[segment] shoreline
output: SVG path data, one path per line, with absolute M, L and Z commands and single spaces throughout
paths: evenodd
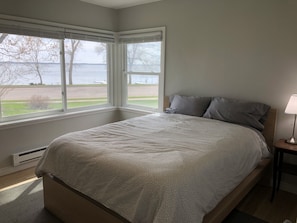
M 33 96 L 49 97 L 51 99 L 62 99 L 62 90 L 61 86 L 41 85 L 31 85 L 29 86 L 18 86 L 8 89 L 1 97 L 1 101 L 8 100 L 29 100 Z M 89 86 L 78 85 L 74 86 L 67 86 L 67 97 L 70 98 L 101 98 L 107 98 L 108 94 L 108 87 L 105 85 L 99 85 Z M 154 85 L 132 85 L 128 87 L 129 97 L 144 96 L 157 96 L 158 92 L 158 86 Z M 1 94 L 1 87 L 0 92 Z

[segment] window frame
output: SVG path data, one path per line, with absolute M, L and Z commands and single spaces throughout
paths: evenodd
M 153 112 L 159 112 L 163 111 L 164 104 L 165 72 L 165 51 L 166 27 L 155 27 L 157 28 L 142 29 L 130 31 L 119 32 L 118 37 L 119 61 L 119 75 L 118 79 L 121 84 L 121 88 L 120 95 L 118 95 L 120 103 L 119 107 L 132 109 L 143 110 Z M 156 41 L 155 38 L 159 38 L 158 34 L 162 35 L 160 41 L 161 45 L 160 66 L 160 72 L 156 73 L 152 72 L 131 72 L 127 71 L 127 43 L 134 43 L 148 42 L 152 42 Z M 127 76 L 129 72 L 129 74 L 152 75 L 156 75 L 159 77 L 158 90 L 158 108 L 154 109 L 146 106 L 140 106 L 126 103 L 128 102 L 128 91 Z M 121 43 L 121 38 L 125 38 L 124 43 Z M 143 37 L 143 41 L 141 40 Z
M 63 98 L 63 108 L 64 112 L 87 111 L 86 110 L 99 108 L 103 108 L 113 106 L 113 84 L 111 80 L 112 80 L 113 72 L 112 74 L 113 68 L 113 60 L 112 58 L 113 44 L 110 44 L 106 43 L 106 51 L 107 75 L 107 101 L 105 104 L 101 105 L 91 105 L 82 107 L 72 108 L 68 108 L 67 97 L 67 92 L 66 69 L 65 62 L 61 64 L 63 67 L 63 74 L 62 78 L 63 78 L 62 82 L 63 88 L 62 92 Z M 64 58 L 65 56 L 65 47 L 62 47 L 62 54 Z M 62 59 L 65 60 L 65 58 Z
M 115 40 L 115 32 L 83 27 L 43 21 L 12 16 L 2 15 L 0 13 L 0 32 L 3 33 L 14 34 L 26 36 L 32 36 L 46 38 L 56 39 L 60 40 L 60 48 L 61 54 L 60 58 L 61 74 L 61 100 L 62 104 L 61 108 L 56 109 L 49 111 L 42 111 L 35 113 L 31 113 L 6 117 L 0 117 L 0 126 L 14 122 L 21 122 L 31 120 L 40 119 L 73 113 L 87 112 L 100 109 L 109 108 L 113 106 L 113 83 L 112 79 L 114 65 L 112 56 Z M 64 39 L 73 37 L 76 39 L 80 39 L 89 41 L 102 42 L 106 43 L 107 82 L 107 103 L 103 105 L 96 105 L 74 108 L 67 108 L 67 89 L 66 81 L 64 45 Z

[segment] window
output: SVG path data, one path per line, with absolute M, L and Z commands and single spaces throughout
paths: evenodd
M 124 91 L 123 98 L 123 103 L 125 106 L 152 110 L 160 110 L 163 108 L 164 70 L 164 29 L 160 28 L 161 29 L 147 30 L 141 30 L 136 33 L 134 32 L 130 32 L 120 33 L 119 38 L 122 48 L 123 68 L 122 78 L 123 76 L 123 87 Z
M 119 52 L 114 47 L 116 33 L 108 31 L 94 29 L 16 17 L 0 16 L 0 122 L 19 120 L 36 117 L 45 117 L 62 114 L 73 111 L 83 111 L 112 105 L 132 107 L 153 111 L 163 110 L 164 80 L 164 62 L 165 28 L 157 28 L 142 30 L 121 32 L 117 34 L 119 42 Z M 118 75 L 113 72 L 113 58 L 120 62 L 119 68 L 115 66 L 116 70 L 124 70 Z
M 0 114 L 2 119 L 14 117 L 25 116 L 42 112 L 44 113 L 61 108 L 62 101 L 61 90 L 61 72 L 59 64 L 59 40 L 37 37 L 0 33 L 0 39 L 2 40 L 0 44 L 0 100 L 1 104 L 0 108 L 1 112 Z
M 107 58 L 107 44 L 98 42 L 87 41 L 71 39 L 66 39 L 64 44 L 65 48 L 66 79 L 67 89 L 67 109 L 74 108 L 97 105 L 103 105 L 108 103 L 108 91 L 107 87 L 108 79 L 108 72 L 106 60 Z
M 63 113 L 73 110 L 84 110 L 101 106 L 105 106 L 110 104 L 109 88 L 110 65 L 109 54 L 113 40 L 113 33 L 99 33 L 86 31 L 75 30 L 57 27 L 38 26 L 24 23 L 9 25 L 0 20 L 0 121 L 5 121 L 14 120 L 59 113 Z

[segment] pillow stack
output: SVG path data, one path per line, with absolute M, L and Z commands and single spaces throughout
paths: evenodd
M 270 106 L 262 103 L 257 102 L 253 102 L 241 100 L 222 97 L 208 97 L 188 96 L 174 95 L 170 97 L 170 108 L 165 109 L 167 113 L 174 113 L 195 116 L 219 120 L 232 123 L 250 127 L 254 128 L 260 131 L 264 130 L 264 123 L 267 117 Z

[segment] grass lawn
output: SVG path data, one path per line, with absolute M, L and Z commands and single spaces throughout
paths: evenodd
M 6 117 L 18 115 L 23 115 L 33 113 L 42 112 L 60 109 L 62 108 L 62 102 L 60 101 L 49 101 L 45 108 L 43 109 L 38 108 L 38 106 L 34 108 L 31 107 L 28 101 L 15 101 L 11 100 L 13 101 L 2 101 L 1 108 L 3 117 Z M 76 108 L 89 106 L 96 105 L 103 105 L 107 103 L 107 99 L 105 98 L 101 98 L 103 99 L 74 99 L 70 101 L 68 101 L 67 107 L 71 109 L 72 108 Z M 158 102 L 157 97 L 152 97 L 148 98 L 129 98 L 128 103 L 132 105 L 145 106 L 153 108 L 157 108 L 158 106 Z
M 155 99 L 148 99 L 144 100 L 138 99 L 128 99 L 128 103 L 132 105 L 143 106 L 149 107 L 152 108 L 157 108 L 158 106 L 158 102 L 157 98 Z

